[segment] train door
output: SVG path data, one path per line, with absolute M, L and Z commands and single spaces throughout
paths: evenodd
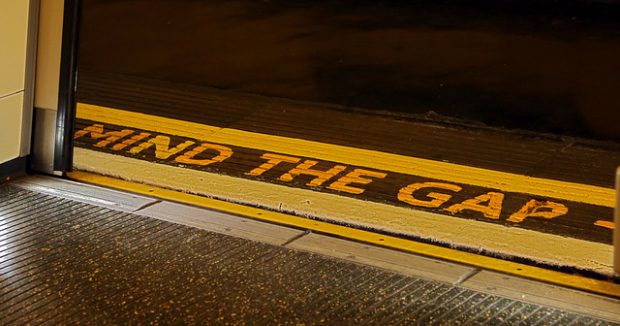
M 36 78 L 34 102 L 34 120 L 32 169 L 36 171 L 51 174 L 61 175 L 70 169 L 72 148 L 70 135 L 72 131 L 74 82 L 76 77 L 76 68 L 75 45 L 77 41 L 77 36 L 79 12 L 79 1 L 71 0 L 49 0 L 40 2 L 39 29 L 36 65 Z
M 60 175 L 70 167 L 70 137 L 64 137 L 71 132 L 72 82 L 75 76 L 73 48 L 77 27 L 77 1 L 50 0 L 38 1 L 7 0 L 0 3 L 0 39 L 3 43 L 0 55 L 0 135 L 0 175 L 5 179 L 23 174 L 29 169 L 39 172 Z

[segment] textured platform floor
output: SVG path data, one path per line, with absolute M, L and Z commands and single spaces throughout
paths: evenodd
M 40 193 L 8 185 L 0 186 L 0 324 L 74 324 L 80 322 L 94 324 L 178 324 L 182 323 L 261 324 L 289 323 L 324 324 L 471 324 L 606 325 L 605 321 L 552 308 L 518 301 L 435 281 L 429 281 L 292 249 L 250 241 Z

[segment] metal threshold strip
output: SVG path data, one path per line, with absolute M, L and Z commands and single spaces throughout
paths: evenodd
M 309 230 L 352 240 L 446 260 L 519 276 L 568 287 L 615 297 L 620 297 L 620 285 L 612 282 L 566 273 L 529 265 L 438 246 L 364 230 L 272 211 L 223 201 L 140 183 L 130 182 L 118 179 L 85 172 L 74 172 L 69 175 L 75 180 L 147 195 L 231 213 L 273 223 Z

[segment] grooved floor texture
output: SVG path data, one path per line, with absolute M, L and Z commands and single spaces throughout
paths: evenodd
M 522 302 L 461 288 L 450 284 L 424 280 L 308 253 L 236 238 L 128 213 L 111 210 L 23 189 L 4 184 L 0 191 L 0 324 L 194 324 L 410 324 L 569 325 L 609 325 L 605 321 L 552 308 Z

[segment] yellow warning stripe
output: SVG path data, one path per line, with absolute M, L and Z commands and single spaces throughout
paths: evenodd
M 138 183 L 131 182 L 85 172 L 71 172 L 68 177 L 75 180 L 102 186 L 128 191 L 207 208 L 265 221 L 337 236 L 353 240 L 422 255 L 478 267 L 554 284 L 620 298 L 620 284 L 579 276 L 503 260 L 419 242 L 328 223 L 243 205 L 208 198 Z
M 241 204 L 255 206 L 305 217 L 320 217 L 324 222 L 337 221 L 344 225 L 374 230 L 384 230 L 398 234 L 405 234 L 474 250 L 483 248 L 487 251 L 514 257 L 522 257 L 559 266 L 575 266 L 610 276 L 613 249 L 611 245 L 531 230 L 431 212 L 358 199 L 351 197 L 243 178 L 157 163 L 78 147 L 74 154 L 74 165 L 77 170 L 111 176 L 122 179 L 204 196 Z
M 613 189 L 598 186 L 540 178 L 443 162 L 377 151 L 292 138 L 257 133 L 227 128 L 223 128 L 179 120 L 120 110 L 82 103 L 78 103 L 77 117 L 83 119 L 186 137 L 217 143 L 292 155 L 302 156 L 375 169 L 491 188 L 509 192 L 523 193 L 609 207 L 615 207 L 615 193 Z

